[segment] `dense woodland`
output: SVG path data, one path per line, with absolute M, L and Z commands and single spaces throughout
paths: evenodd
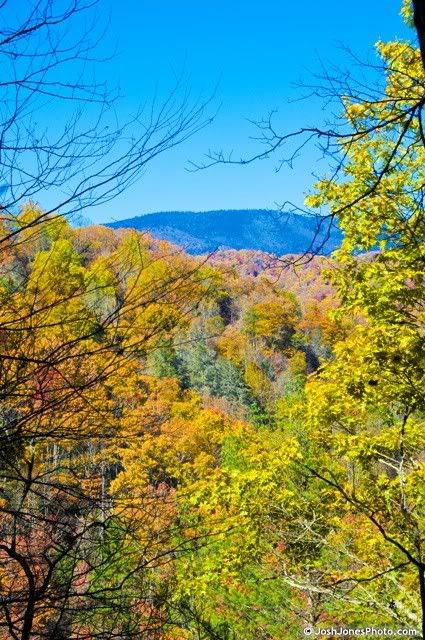
M 27 199 L 17 213 L 2 209 L 0 266 L 0 640 L 132 640 L 275 640 L 299 638 L 304 627 L 384 627 L 424 636 L 425 598 L 425 334 L 425 216 L 424 212 L 425 152 L 422 118 L 425 82 L 421 51 L 405 41 L 377 44 L 382 85 L 377 94 L 364 87 L 340 100 L 341 122 L 348 130 L 328 133 L 338 167 L 313 186 L 305 205 L 330 224 L 337 222 L 344 235 L 341 247 L 328 258 L 308 254 L 275 258 L 256 252 L 223 252 L 210 256 L 189 256 L 175 246 L 135 231 L 69 224 L 66 218 Z M 412 22 L 410 3 L 405 3 L 404 18 Z

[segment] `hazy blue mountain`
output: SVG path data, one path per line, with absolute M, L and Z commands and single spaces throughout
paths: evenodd
M 255 249 L 280 255 L 306 251 L 313 241 L 317 253 L 327 254 L 337 247 L 341 239 L 341 234 L 337 228 L 331 228 L 329 237 L 322 248 L 321 245 L 329 230 L 327 221 L 323 221 L 322 229 L 318 231 L 318 221 L 314 218 L 296 214 L 289 214 L 264 210 L 219 210 L 203 212 L 163 212 L 153 213 L 111 223 L 106 225 L 115 228 L 134 228 L 141 231 L 148 231 L 155 237 L 169 241 L 182 247 L 191 254 L 203 254 L 212 252 L 218 249 Z

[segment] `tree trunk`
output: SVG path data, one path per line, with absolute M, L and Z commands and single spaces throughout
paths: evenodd
M 421 54 L 422 62 L 423 67 L 425 72 L 425 0 L 413 0 L 414 18 L 414 25 L 416 29 Z

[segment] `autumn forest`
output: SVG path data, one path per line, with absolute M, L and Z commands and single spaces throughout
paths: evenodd
M 339 117 L 332 126 L 279 135 L 270 121 L 262 121 L 263 154 L 295 152 L 286 146 L 295 136 L 298 153 L 307 138 L 319 141 L 329 162 L 327 172 L 312 185 L 303 205 L 303 215 L 314 216 L 322 237 L 337 225 L 344 239 L 332 254 L 312 243 L 303 254 L 274 256 L 250 249 L 191 256 L 180 247 L 143 232 L 82 223 L 75 215 L 95 204 L 101 206 L 131 184 L 149 162 L 205 127 L 209 119 L 209 101 L 195 104 L 176 90 L 142 128 L 136 120 L 114 130 L 78 112 L 55 138 L 41 132 L 34 115 L 45 100 L 88 102 L 89 116 L 98 104 L 103 116 L 108 99 L 100 85 L 83 83 L 81 76 L 65 85 L 60 71 L 69 64 L 69 54 L 85 63 L 91 56 L 90 27 L 74 40 L 62 32 L 99 3 L 30 1 L 22 16 L 11 17 L 8 0 L 0 3 L 0 58 L 3 62 L 0 137 L 1 212 L 0 223 L 0 640 L 285 640 L 332 628 L 385 628 L 388 635 L 425 636 L 425 142 L 423 116 L 425 101 L 425 2 L 405 0 L 400 17 L 411 29 L 412 41 L 377 42 L 371 86 L 344 76 L 324 79 L 319 93 L 336 99 Z M 206 165 L 233 163 L 221 153 L 210 155 Z

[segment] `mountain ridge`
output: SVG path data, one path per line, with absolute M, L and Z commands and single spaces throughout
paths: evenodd
M 223 209 L 200 212 L 192 211 L 166 211 L 150 213 L 104 224 L 113 228 L 133 228 L 151 233 L 155 237 L 166 240 L 183 248 L 190 254 L 197 255 L 213 252 L 217 250 L 259 250 L 279 255 L 304 252 L 310 249 L 312 243 L 318 254 L 330 254 L 341 242 L 341 232 L 336 228 L 329 229 L 327 223 L 320 225 L 324 228 L 317 230 L 321 219 L 295 213 L 283 213 L 275 210 L 259 209 Z

